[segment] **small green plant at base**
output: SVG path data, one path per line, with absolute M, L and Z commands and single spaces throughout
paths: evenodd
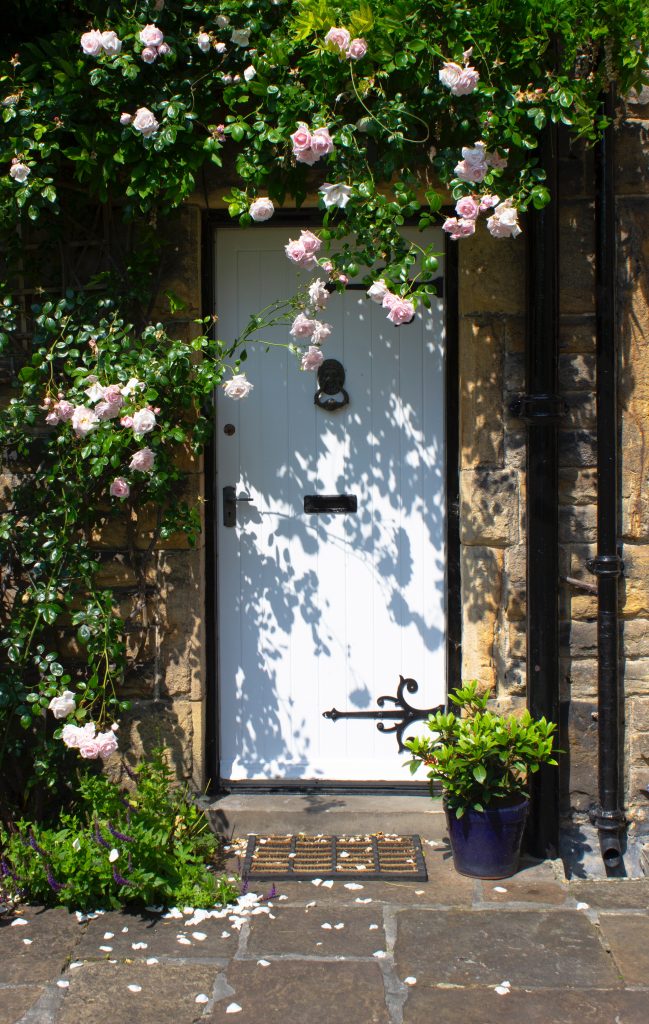
M 460 819 L 468 807 L 480 811 L 505 802 L 513 802 L 526 796 L 529 775 L 538 771 L 541 764 L 557 765 L 552 751 L 556 725 L 543 718 L 535 720 L 526 709 L 520 716 L 512 715 L 502 716 L 487 710 L 489 694 L 479 695 L 477 681 L 473 680 L 448 697 L 463 715 L 439 712 L 427 718 L 427 726 L 433 736 L 407 740 L 406 744 L 413 757 L 408 763 L 412 774 L 422 765 L 427 766 L 431 789 L 436 781 L 441 783 L 447 807 Z
M 79 776 L 75 808 L 51 827 L 20 820 L 16 832 L 0 831 L 0 887 L 10 899 L 20 899 L 49 906 L 60 905 L 75 910 L 154 904 L 206 907 L 235 902 L 239 891 L 215 870 L 218 843 L 202 810 L 193 802 L 187 788 L 173 786 L 174 775 L 160 747 L 131 773 L 135 787 L 126 791 L 104 775 L 88 771 Z

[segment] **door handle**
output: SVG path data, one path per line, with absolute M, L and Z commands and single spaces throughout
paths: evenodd
M 236 527 L 236 508 L 237 502 L 252 502 L 253 498 L 246 496 L 237 496 L 235 486 L 229 485 L 223 486 L 223 525 L 226 527 Z

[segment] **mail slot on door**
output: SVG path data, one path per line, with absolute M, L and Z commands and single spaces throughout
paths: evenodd
M 315 514 L 332 514 L 357 513 L 357 495 L 304 495 L 304 512 Z

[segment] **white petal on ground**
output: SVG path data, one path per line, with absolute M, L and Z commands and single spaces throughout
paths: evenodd
M 421 895 L 425 894 L 425 890 L 415 890 L 415 895 Z
M 201 993 L 195 997 L 195 1002 L 199 1004 L 204 1004 L 209 1002 L 209 997 L 205 994 Z
M 321 929 L 326 930 L 330 930 L 332 929 L 332 925 L 330 923 L 326 922 L 321 925 Z
M 316 878 L 311 880 L 311 884 L 312 884 L 317 887 L 318 886 L 322 885 L 322 879 L 318 878 Z
M 128 933 L 129 929 L 126 925 L 125 927 L 122 928 L 121 931 L 123 934 Z
M 239 1004 L 233 1002 L 228 1005 L 225 1012 L 229 1014 L 241 1012 L 242 1008 Z
M 61 988 L 65 988 L 69 987 L 69 981 L 65 980 L 58 980 L 57 982 L 57 986 Z
M 144 942 L 134 942 L 136 943 L 132 943 L 132 949 L 135 950 L 144 949 L 148 948 L 148 944 Z
M 359 897 L 358 896 L 355 900 L 356 903 L 362 904 L 366 904 L 370 902 L 372 902 L 372 898 L 370 897 L 363 898 Z
M 100 947 L 99 945 L 99 950 L 103 952 L 111 952 L 113 951 L 113 947 L 108 945 L 101 945 Z
M 379 928 L 378 924 L 372 924 L 369 926 L 369 930 L 376 930 Z
M 588 910 L 589 908 L 589 904 L 584 902 L 578 902 L 576 906 L 577 911 L 578 910 Z
M 341 922 L 339 922 L 334 926 L 335 930 L 340 930 L 344 928 L 345 926 L 345 924 Z
M 109 931 L 108 931 L 104 933 L 103 937 L 105 940 L 109 940 L 113 938 L 114 938 L 114 933 Z
M 385 958 L 387 956 L 386 952 L 382 950 L 378 950 L 373 953 L 374 958 L 381 959 Z
M 278 900 L 282 901 L 287 900 L 288 900 L 289 897 L 287 895 L 283 894 L 278 897 Z
M 257 961 L 257 965 L 259 966 L 266 967 L 270 965 L 270 962 L 264 959 L 261 959 Z
M 325 888 L 332 888 L 334 884 L 334 880 L 327 880 L 322 883 L 322 887 Z
M 24 944 L 29 945 L 34 941 L 28 938 L 25 938 L 22 940 Z
M 405 984 L 409 986 L 413 986 L 416 984 L 417 980 L 414 976 L 409 976 L 404 979 L 404 984 Z
M 344 884 L 345 888 L 352 891 L 361 890 L 365 887 L 362 884 L 354 882 L 349 882 Z
M 207 934 L 203 932 L 197 931 L 191 933 L 192 938 L 200 942 L 207 940 Z
M 24 926 L 28 925 L 29 922 L 26 920 L 21 918 L 17 918 L 17 919 L 13 921 L 11 926 Z
M 69 968 L 70 970 L 79 968 L 84 965 L 84 961 L 74 961 L 69 964 Z
M 309 910 L 308 909 L 317 905 L 315 900 L 311 901 L 305 905 L 305 910 Z
M 506 986 L 499 985 L 495 987 L 495 992 L 500 995 L 510 994 L 510 988 Z
M 140 986 L 136 984 L 131 984 L 127 986 L 129 991 L 133 992 L 134 993 L 141 992 L 142 990 L 141 986 Z
M 158 964 L 159 962 L 158 958 L 154 957 L 151 957 L 147 958 L 146 963 L 147 965 L 151 965 Z
M 221 938 L 229 938 L 230 936 L 230 932 L 226 931 L 223 931 L 221 934 Z
M 175 907 L 168 910 L 164 915 L 163 913 L 163 918 L 168 919 L 179 919 L 183 917 L 183 916 L 179 909 Z
M 183 936 L 181 936 L 177 938 L 177 942 L 180 944 L 185 945 L 190 945 L 192 944 L 190 940 Z
M 500 886 L 498 885 L 493 887 L 493 891 L 499 893 L 505 893 L 508 891 L 506 887 Z

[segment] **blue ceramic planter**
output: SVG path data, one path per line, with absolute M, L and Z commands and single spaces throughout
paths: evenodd
M 481 812 L 468 808 L 459 820 L 454 812 L 445 808 L 449 835 L 456 870 L 462 874 L 480 878 L 493 879 L 509 877 L 517 871 L 524 828 L 530 802 L 526 798 L 518 803 L 492 807 Z

